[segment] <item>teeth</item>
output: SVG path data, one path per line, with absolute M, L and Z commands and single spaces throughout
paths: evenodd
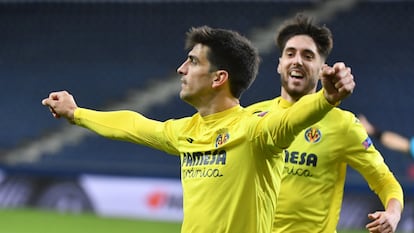
M 292 76 L 301 77 L 302 77 L 302 73 L 298 71 L 291 71 L 290 75 Z

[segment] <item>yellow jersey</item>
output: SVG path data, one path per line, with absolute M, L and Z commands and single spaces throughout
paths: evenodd
M 183 214 L 182 233 L 270 233 L 276 208 L 281 178 L 284 163 L 282 151 L 288 147 L 298 132 L 321 119 L 333 106 L 328 103 L 321 92 L 298 102 L 294 107 L 281 111 L 252 114 L 239 105 L 221 112 L 203 117 L 197 113 L 190 117 L 168 120 L 164 122 L 152 120 L 132 111 L 123 111 L 103 112 L 80 108 L 75 110 L 75 123 L 108 138 L 127 141 L 155 148 L 180 157 L 181 163 L 181 177 L 183 192 Z
M 322 120 L 303 130 L 299 134 L 289 147 L 285 150 L 283 175 L 273 229 L 274 233 L 334 233 L 339 220 L 347 165 L 358 171 L 365 179 L 373 191 L 378 195 L 385 207 L 391 198 L 396 198 L 403 204 L 403 192 L 400 185 L 385 163 L 382 156 L 375 148 L 362 125 L 352 113 L 335 107 Z M 262 111 L 284 111 L 293 105 L 279 96 L 272 100 L 261 102 L 247 107 L 251 112 Z

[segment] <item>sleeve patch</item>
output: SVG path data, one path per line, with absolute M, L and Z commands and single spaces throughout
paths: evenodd
M 372 145 L 372 139 L 371 141 L 370 137 L 367 137 L 362 143 L 362 144 L 366 150 Z

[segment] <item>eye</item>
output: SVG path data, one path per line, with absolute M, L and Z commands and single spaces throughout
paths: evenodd
M 294 53 L 290 51 L 289 51 L 285 53 L 287 57 L 291 57 L 294 56 Z
M 314 54 L 310 53 L 306 53 L 304 56 L 305 59 L 308 60 L 313 60 L 314 58 Z
M 192 56 L 189 56 L 188 59 L 190 63 L 194 65 L 198 64 L 198 59 L 197 61 L 196 57 Z

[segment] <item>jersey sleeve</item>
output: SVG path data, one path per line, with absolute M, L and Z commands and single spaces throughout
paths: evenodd
M 173 154 L 178 154 L 178 153 L 174 145 L 175 141 L 174 137 L 169 136 L 168 132 L 171 132 L 170 128 L 172 121 L 161 122 L 149 119 L 138 113 L 131 111 L 124 110 L 120 111 L 111 111 L 107 112 L 90 110 L 90 109 L 79 108 L 75 110 L 74 116 L 75 124 L 88 129 L 104 137 L 117 140 L 126 141 L 147 146 Z
M 289 108 L 271 113 L 268 119 L 268 126 L 276 146 L 282 149 L 287 148 L 292 142 L 297 134 L 304 129 L 322 119 L 334 106 L 329 103 L 324 96 L 323 92 L 322 90 L 314 94 L 307 95 L 303 97 Z
M 353 114 L 349 114 L 348 120 L 344 122 L 345 126 L 347 129 L 344 134 L 344 140 L 340 143 L 345 143 L 343 148 L 345 153 L 341 153 L 343 157 L 342 159 L 361 174 L 367 182 L 369 186 L 378 196 L 385 208 L 387 205 L 389 200 L 393 198 L 398 200 L 403 207 L 403 191 L 401 186 L 385 162 L 380 152 L 376 149 L 361 123 L 359 121 Z

